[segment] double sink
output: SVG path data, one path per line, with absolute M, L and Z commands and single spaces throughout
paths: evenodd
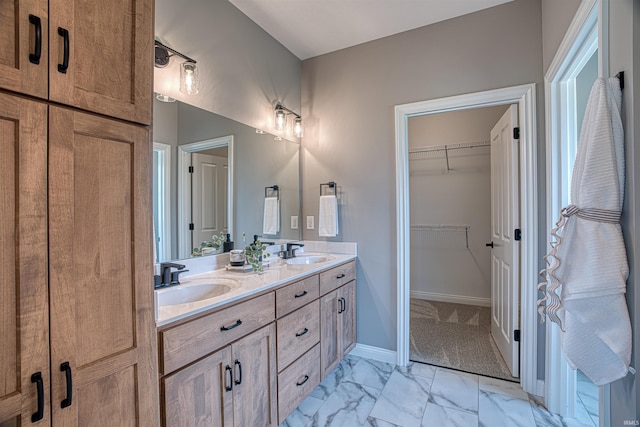
M 219 297 L 228 293 L 238 288 L 242 283 L 243 279 L 228 277 L 191 279 L 185 278 L 183 285 L 177 285 L 164 289 L 156 290 L 156 300 L 157 308 L 199 302 Z M 332 255 L 320 254 L 307 254 L 309 255 L 299 256 L 285 260 L 281 263 L 288 265 L 307 265 L 323 263 L 332 259 Z

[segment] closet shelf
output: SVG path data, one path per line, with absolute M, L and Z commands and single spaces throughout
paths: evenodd
M 410 227 L 410 231 L 415 232 L 439 232 L 443 231 L 456 232 L 465 232 L 466 245 L 466 249 L 469 249 L 469 243 L 468 234 L 470 229 L 470 225 L 453 225 L 439 224 L 435 225 L 421 224 L 411 224 Z
M 473 148 L 490 146 L 491 142 L 487 140 L 488 141 L 482 141 L 463 143 L 451 144 L 432 146 L 414 148 L 409 150 L 409 160 L 423 160 L 431 158 L 430 153 L 444 152 L 446 161 L 447 171 L 451 170 L 449 163 L 449 151 L 463 149 L 473 149 Z

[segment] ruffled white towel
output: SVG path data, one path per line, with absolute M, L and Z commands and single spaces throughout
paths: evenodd
M 337 199 L 335 195 L 327 195 L 325 196 L 320 196 L 319 207 L 319 221 L 318 228 L 319 236 L 326 237 L 336 237 L 339 231 L 338 222 L 338 210 Z
M 280 220 L 279 199 L 276 197 L 266 197 L 264 203 L 263 231 L 263 235 L 276 235 L 280 230 Z
M 571 190 L 572 205 L 562 210 L 560 219 L 552 231 L 554 239 L 551 250 L 545 258 L 548 267 L 540 273 L 546 281 L 538 286 L 546 295 L 538 301 L 539 311 L 561 326 L 563 351 L 572 369 L 580 368 L 596 385 L 607 384 L 625 376 L 629 370 L 631 350 L 631 326 L 624 296 L 628 274 L 627 258 L 619 220 L 624 196 L 624 155 L 622 122 L 620 117 L 621 93 L 618 79 L 599 78 L 594 84 L 587 105 L 572 177 Z

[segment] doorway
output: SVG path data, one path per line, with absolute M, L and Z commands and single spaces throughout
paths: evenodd
M 213 234 L 227 233 L 231 234 L 233 229 L 233 204 L 231 199 L 233 194 L 233 154 L 234 150 L 233 135 L 178 146 L 178 258 L 186 258 L 191 256 L 193 250 L 202 241 L 210 240 Z
M 512 289 L 499 279 L 510 277 L 500 273 L 507 265 L 515 276 L 518 268 L 511 260 L 505 264 L 505 248 L 515 246 L 503 237 L 511 235 L 520 213 L 497 215 L 502 206 L 511 206 L 510 202 L 502 203 L 502 198 L 514 194 L 509 189 L 517 188 L 518 175 L 517 144 L 512 138 L 512 113 L 517 117 L 517 106 L 495 106 L 416 116 L 409 119 L 409 143 L 411 295 L 410 316 L 410 360 L 511 381 L 518 381 L 518 346 L 513 344 L 513 330 L 518 328 L 518 292 L 503 295 L 502 290 Z M 516 148 L 515 167 L 499 167 L 506 162 L 515 162 L 505 150 Z M 501 179 L 512 173 L 516 174 L 515 179 Z M 498 309 L 512 307 L 511 313 Z M 492 295 L 496 297 L 496 303 L 492 305 Z M 505 220 L 505 227 L 500 227 L 501 220 Z M 492 222 L 492 210 L 497 216 Z
M 527 292 L 522 292 L 519 298 L 522 316 L 520 339 L 520 363 L 521 385 L 526 392 L 542 395 L 542 384 L 537 377 L 537 331 L 535 303 L 537 297 L 535 282 L 538 267 L 537 260 L 538 255 L 537 246 L 538 233 L 537 224 L 537 161 L 535 103 L 535 84 L 525 85 L 396 106 L 396 161 L 397 255 L 397 306 L 398 322 L 397 345 L 397 365 L 406 366 L 409 361 L 410 289 L 410 233 L 408 120 L 416 116 L 500 105 L 517 104 L 520 127 L 520 150 L 518 161 L 523 178 L 518 185 L 521 206 L 521 268 L 518 276 L 521 286 Z

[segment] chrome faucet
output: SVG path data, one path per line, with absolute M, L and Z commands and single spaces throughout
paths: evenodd
M 304 244 L 300 243 L 286 243 L 286 250 L 281 252 L 283 260 L 284 259 L 292 258 L 296 256 L 296 250 L 297 250 L 304 246 Z
M 179 275 L 190 270 L 184 270 L 185 266 L 186 265 L 168 262 L 165 262 L 160 264 L 160 275 L 154 276 L 154 288 L 159 288 L 167 286 L 179 284 Z M 172 267 L 178 270 L 176 271 L 172 271 Z

